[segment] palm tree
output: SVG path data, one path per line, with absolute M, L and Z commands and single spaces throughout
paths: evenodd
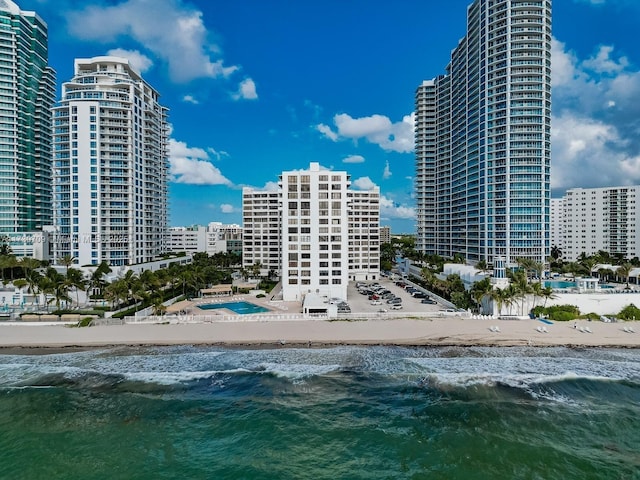
M 139 279 L 143 289 L 147 292 L 149 292 L 151 296 L 156 296 L 161 286 L 157 273 L 150 270 L 146 270 L 141 273 Z
M 76 258 L 71 255 L 67 254 L 62 257 L 58 258 L 58 263 L 66 267 L 65 273 L 66 273 L 71 265 L 73 265 L 76 260 Z
M 9 236 L 5 235 L 1 235 L 0 238 L 0 256 L 10 255 L 13 253 L 10 244 L 10 240 Z
M 550 254 L 554 261 L 558 261 L 562 256 L 562 252 L 560 248 L 558 246 L 554 245 L 553 245 L 551 249 Z
M 166 312 L 167 308 L 160 299 L 156 299 L 156 300 L 153 306 L 153 314 L 157 316 L 161 316 L 162 315 Z
M 37 259 L 30 257 L 23 257 L 19 260 L 18 265 L 22 268 L 25 279 L 29 277 L 32 272 L 36 269 L 41 266 L 41 261 Z
M 0 255 L 0 270 L 2 274 L 2 278 L 6 281 L 5 270 L 8 268 L 9 272 L 10 281 L 13 281 L 13 269 L 18 265 L 18 261 L 15 256 L 16 255 L 10 254 L 6 254 L 4 255 Z
M 541 262 L 532 261 L 532 262 L 531 266 L 533 271 L 535 272 L 538 279 L 538 282 L 541 283 L 542 281 L 542 277 L 545 270 L 545 264 Z
M 478 307 L 478 312 L 482 314 L 482 301 L 485 296 L 489 295 L 493 288 L 493 287 L 489 278 L 486 278 L 478 282 L 474 282 L 470 290 L 471 297 L 473 298 L 476 303 Z
M 60 309 L 61 301 L 66 301 L 70 302 L 71 300 L 68 295 L 69 286 L 65 281 L 65 276 L 62 275 L 50 266 L 46 271 L 42 279 L 41 290 L 45 293 L 45 297 L 47 305 L 47 312 L 48 310 L 48 304 L 55 301 L 57 309 Z M 47 295 L 52 295 L 53 298 L 47 299 Z
M 593 268 L 598 264 L 598 260 L 594 257 L 587 257 L 582 259 L 579 263 L 584 267 L 587 272 L 588 270 L 588 275 L 591 276 Z
M 504 290 L 506 289 L 494 288 L 489 294 L 491 299 L 495 304 L 497 308 L 497 312 L 492 312 L 495 314 L 500 315 L 502 311 L 502 306 L 504 305 L 506 296 Z
M 530 270 L 533 270 L 533 265 L 534 261 L 532 260 L 533 259 L 520 257 L 516 259 L 516 262 L 519 268 L 523 271 L 525 276 L 528 282 Z
M 544 305 L 542 306 L 546 307 L 547 300 L 549 300 L 557 298 L 557 296 L 554 292 L 552 288 L 553 287 L 545 287 L 541 289 L 540 296 L 544 298 L 545 300 Z
M 475 268 L 481 272 L 483 273 L 487 273 L 491 270 L 485 259 L 481 259 L 476 263 Z
M 629 279 L 630 273 L 633 268 L 633 267 L 630 262 L 626 262 L 621 265 L 622 266 L 617 267 L 616 272 L 619 275 L 624 278 L 625 278 L 626 283 L 626 287 L 628 290 L 629 286 Z
M 70 289 L 71 287 L 75 288 L 76 294 L 76 304 L 79 309 L 79 291 L 84 290 L 88 282 L 85 281 L 83 273 L 78 269 L 72 268 L 68 268 L 65 277 L 65 282 Z
M 111 269 L 106 261 L 102 261 L 94 271 L 91 275 L 88 284 L 88 289 L 98 289 L 101 293 L 107 284 L 104 279 L 104 276 L 112 271 Z
M 533 297 L 533 301 L 532 308 L 533 310 L 536 306 L 536 299 L 544 296 L 543 291 L 545 287 L 543 287 L 541 282 L 537 282 L 530 285 L 530 292 Z
M 112 282 L 105 288 L 104 293 L 106 299 L 110 301 L 113 309 L 117 308 L 122 300 L 128 297 L 129 290 L 126 281 L 123 279 L 117 279 Z

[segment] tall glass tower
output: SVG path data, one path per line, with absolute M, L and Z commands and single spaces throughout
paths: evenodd
M 528 258 L 544 264 L 549 253 L 551 72 L 551 0 L 476 0 L 467 8 L 467 32 L 453 51 L 445 74 L 424 82 L 417 88 L 415 139 L 416 158 L 417 248 L 424 253 L 450 257 L 459 254 L 472 263 L 483 260 L 492 265 L 495 257 L 503 257 L 510 265 L 518 258 Z
M 48 44 L 47 25 L 35 12 L 23 11 L 11 0 L 0 0 L 0 235 L 14 238 L 29 232 L 42 230 L 43 226 L 52 225 L 52 161 L 51 138 L 52 133 L 51 110 L 55 100 L 55 71 L 48 66 Z
M 160 94 L 122 57 L 104 56 L 85 59 L 75 59 L 74 77 L 62 85 L 62 97 L 53 114 L 55 125 L 54 213 L 57 236 L 55 250 L 57 258 L 69 255 L 80 265 L 96 265 L 104 261 L 114 267 L 152 261 L 165 252 L 168 217 L 168 109 L 159 103 Z

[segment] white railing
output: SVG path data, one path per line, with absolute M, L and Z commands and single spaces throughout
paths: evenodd
M 171 324 L 204 323 L 245 322 L 292 321 L 359 321 L 389 319 L 428 319 L 446 317 L 457 317 L 470 318 L 471 314 L 465 311 L 410 312 L 392 310 L 383 312 L 359 313 L 345 313 L 339 314 L 334 319 L 325 314 L 315 314 L 307 315 L 300 313 L 273 313 L 237 315 L 227 315 L 223 314 L 213 315 L 195 315 L 191 314 L 179 315 L 148 316 L 126 317 L 122 320 L 112 319 L 114 322 L 105 322 L 99 321 L 94 323 L 99 325 L 120 324 Z

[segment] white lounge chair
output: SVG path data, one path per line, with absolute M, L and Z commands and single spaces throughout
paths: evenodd
M 497 326 L 495 326 L 494 329 L 494 331 L 499 333 L 500 332 L 500 328 Z
M 584 330 L 588 333 L 593 333 L 589 327 L 585 327 Z
M 635 333 L 635 331 L 632 327 L 628 327 L 628 331 L 631 333 Z
M 539 327 L 536 327 L 536 330 L 541 333 L 543 333 L 543 330 L 541 326 L 537 326 Z
M 544 326 L 543 325 L 542 330 L 544 333 L 548 333 L 548 331 L 546 327 Z
M 625 333 L 631 333 L 627 327 L 625 326 L 624 325 L 623 330 Z
M 578 329 L 581 333 L 585 333 L 585 331 L 583 327 L 579 327 Z

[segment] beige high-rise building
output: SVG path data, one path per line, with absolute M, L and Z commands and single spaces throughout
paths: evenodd
M 322 169 L 318 163 L 311 163 L 307 170 L 284 171 L 280 176 L 278 191 L 270 192 L 244 188 L 243 195 L 244 245 L 243 250 L 243 266 L 247 269 L 256 263 L 261 263 L 263 273 L 269 269 L 276 271 L 281 276 L 283 297 L 285 301 L 302 300 L 307 293 L 346 299 L 348 282 L 352 280 L 375 280 L 379 278 L 380 266 L 380 241 L 379 226 L 380 196 L 378 187 L 365 191 L 350 189 L 350 178 L 347 172 Z

